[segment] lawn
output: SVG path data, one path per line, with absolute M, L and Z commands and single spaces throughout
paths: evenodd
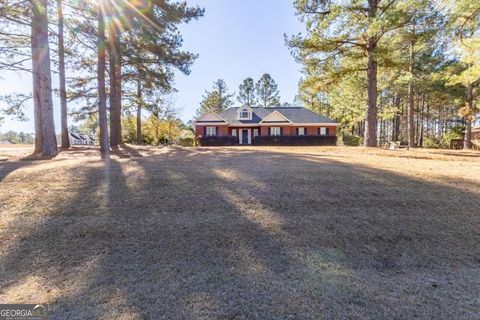
M 237 147 L 227 148 L 128 147 L 103 164 L 95 150 L 82 149 L 61 153 L 56 159 L 44 161 L 20 160 L 31 148 L 0 147 L 0 303 L 50 303 L 51 319 L 414 319 L 478 319 L 480 306 L 480 152 L 413 150 L 391 151 L 336 147 L 274 148 Z

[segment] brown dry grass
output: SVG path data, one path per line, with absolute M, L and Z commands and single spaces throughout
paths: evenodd
M 53 319 L 117 318 L 122 319 L 406 319 L 476 319 L 480 308 L 480 161 L 478 152 L 419 150 L 388 151 L 357 148 L 243 148 L 129 148 L 130 158 L 116 155 L 106 164 L 100 161 L 95 150 L 81 149 L 64 152 L 51 161 L 20 161 L 29 149 L 0 148 L 0 303 L 49 301 Z

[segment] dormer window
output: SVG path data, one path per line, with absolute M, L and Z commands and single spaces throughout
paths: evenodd
M 247 106 L 243 106 L 238 112 L 238 119 L 241 120 L 252 120 L 252 109 Z

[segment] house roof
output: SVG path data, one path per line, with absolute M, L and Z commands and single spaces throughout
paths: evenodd
M 232 107 L 218 114 L 223 119 L 230 125 L 253 124 L 258 124 L 268 116 L 276 111 L 293 123 L 310 124 L 308 123 L 337 124 L 337 122 L 329 118 L 320 115 L 312 111 L 302 107 L 252 107 L 253 112 L 251 120 L 238 120 L 238 110 L 244 107 L 243 105 L 239 107 Z M 263 123 L 278 123 L 282 122 L 289 123 L 288 121 L 266 121 Z
M 95 138 L 91 136 L 84 134 L 77 133 L 71 132 L 68 133 L 75 139 L 78 140 L 82 140 L 89 141 L 87 140 L 95 141 Z

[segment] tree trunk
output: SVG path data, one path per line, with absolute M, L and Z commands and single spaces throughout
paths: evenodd
M 407 119 L 408 117 L 407 125 L 408 143 L 409 147 L 414 148 L 416 147 L 415 140 L 415 135 L 414 112 L 414 98 L 413 79 L 414 73 L 413 75 L 414 68 L 413 63 L 414 65 L 414 44 L 415 46 L 414 40 L 411 40 L 409 47 L 409 71 L 411 78 L 408 84 L 408 104 Z
M 98 91 L 99 116 L 100 138 L 100 146 L 101 154 L 104 159 L 109 157 L 109 143 L 107 119 L 105 81 L 106 60 L 105 39 L 105 25 L 104 16 L 102 10 L 102 4 L 100 2 L 98 14 L 98 41 L 97 46 L 98 64 L 97 69 Z
M 109 30 L 109 52 L 110 60 L 109 58 L 110 76 L 110 146 L 113 148 L 118 148 L 118 146 L 121 142 L 121 66 L 119 46 L 118 28 L 113 25 Z
M 397 93 L 395 97 L 395 101 L 394 102 L 396 110 L 396 114 L 394 119 L 395 121 L 393 131 L 392 141 L 398 141 L 399 137 L 400 128 L 401 118 L 401 101 L 400 94 Z
M 422 104 L 421 111 L 420 116 L 421 114 L 420 127 L 419 142 L 419 146 L 422 147 L 423 147 L 424 134 L 424 130 L 425 112 L 425 103 L 426 97 L 425 99 L 425 94 L 422 94 Z
M 116 137 L 117 130 L 116 127 L 117 122 L 115 109 L 117 105 L 116 100 L 117 96 L 115 91 L 117 78 L 116 75 L 115 61 L 114 54 L 114 50 L 111 38 L 111 32 L 109 32 L 109 84 L 110 88 L 109 93 L 109 110 L 110 116 L 109 120 L 110 132 L 110 146 L 113 148 L 118 147 L 118 140 Z
M 368 56 L 368 67 L 367 76 L 368 80 L 367 105 L 367 110 L 365 128 L 364 134 L 365 142 L 365 147 L 376 147 L 377 143 L 377 62 L 373 55 L 376 47 L 375 39 L 370 38 L 367 52 Z
M 142 134 L 141 118 L 142 102 L 142 95 L 141 80 L 139 79 L 137 83 L 137 113 L 136 122 L 137 140 L 137 144 L 140 145 L 143 143 Z
M 377 61 L 374 55 L 377 47 L 377 40 L 375 36 L 370 36 L 368 39 L 366 54 L 367 52 L 368 66 L 367 77 L 368 81 L 367 88 L 367 107 L 365 128 L 364 135 L 364 142 L 366 147 L 377 147 Z M 378 6 L 378 0 L 368 0 L 368 16 L 373 19 L 376 15 Z
M 57 145 L 54 122 L 53 107 L 51 70 L 49 48 L 48 29 L 47 0 L 38 0 L 33 3 L 32 10 L 31 38 L 32 58 L 32 69 L 34 70 L 33 87 L 33 94 L 36 101 L 34 104 L 36 108 L 35 115 L 40 114 L 40 117 L 36 117 L 35 122 L 35 129 L 41 131 L 36 131 L 35 135 L 39 137 L 42 155 L 49 156 L 55 156 L 57 153 Z M 40 151 L 39 145 L 35 150 Z
M 466 98 L 467 110 L 467 114 L 465 117 L 465 126 L 464 145 L 464 149 L 471 149 L 472 147 L 471 141 L 472 123 L 471 116 L 472 118 L 473 106 L 473 86 L 474 85 L 470 84 L 467 87 Z
M 66 86 L 65 73 L 64 32 L 64 23 L 63 10 L 62 6 L 63 4 L 63 0 L 57 0 L 58 24 L 58 37 L 59 71 L 59 76 L 60 82 L 59 87 L 60 91 L 61 113 L 61 143 L 62 149 L 68 149 L 70 146 L 67 117 L 67 109 Z
M 33 93 L 34 115 L 34 127 L 35 131 L 34 152 L 36 154 L 40 154 L 42 151 L 43 138 L 42 125 L 42 117 L 41 108 L 40 95 L 36 92 L 35 88 L 37 87 L 38 77 L 38 68 L 37 64 L 32 63 L 33 89 L 34 87 Z M 32 49 L 32 60 L 35 59 L 34 55 L 36 54 L 33 49 L 34 45 L 33 36 L 33 29 L 32 31 L 32 43 L 31 41 Z
M 116 62 L 115 64 L 117 80 L 115 84 L 115 92 L 117 96 L 115 100 L 117 104 L 115 110 L 117 114 L 116 116 L 117 122 L 116 128 L 117 130 L 117 139 L 118 139 L 117 143 L 120 144 L 122 143 L 122 127 L 121 123 L 122 117 L 122 92 L 121 88 L 122 74 L 122 68 L 121 70 L 122 62 L 120 48 L 120 40 L 117 34 L 117 43 Z

